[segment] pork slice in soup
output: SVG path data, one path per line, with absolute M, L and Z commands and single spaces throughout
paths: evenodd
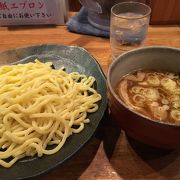
M 165 122 L 180 124 L 180 77 L 172 73 L 166 72 L 162 72 L 147 70 L 139 70 L 126 75 L 120 81 L 117 86 L 117 93 L 122 100 L 129 108 L 134 110 L 152 119 Z

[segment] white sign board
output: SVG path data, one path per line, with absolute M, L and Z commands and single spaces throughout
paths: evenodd
M 10 25 L 31 24 L 58 24 L 60 25 L 65 23 L 65 20 L 67 11 L 66 0 L 0 0 L 0 25 Z

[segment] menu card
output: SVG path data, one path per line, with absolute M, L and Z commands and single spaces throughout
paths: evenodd
M 68 4 L 66 0 L 0 0 L 0 26 L 13 25 L 26 25 L 31 24 L 35 25 L 38 24 L 54 24 L 61 25 L 65 24 L 66 20 L 67 20 Z

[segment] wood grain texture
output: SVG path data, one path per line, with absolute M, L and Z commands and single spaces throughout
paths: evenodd
M 145 179 L 151 180 L 152 179 L 180 179 L 180 151 L 166 151 L 160 150 L 146 146 L 127 138 L 122 130 L 121 132 L 120 130 L 113 120 L 106 115 L 95 135 L 87 145 L 83 148 L 73 157 L 53 170 L 36 178 L 38 180 L 72 180 L 76 179 L 83 180 L 99 179 L 103 180 L 114 179 L 136 179 L 140 180 Z M 5 27 L 0 27 L 0 52 L 9 49 L 40 44 L 59 44 L 80 46 L 88 50 L 98 61 L 106 74 L 107 74 L 108 67 L 111 62 L 111 53 L 109 39 L 77 34 L 68 32 L 66 26 L 39 26 L 31 27 L 26 26 L 22 27 L 13 27 L 9 28 Z M 144 46 L 155 45 L 162 45 L 180 48 L 180 27 L 176 26 L 168 27 L 170 26 L 150 26 L 148 36 Z
M 79 0 L 68 0 L 69 4 L 69 7 L 70 11 L 79 11 L 81 7 L 81 3 L 80 5 Z
M 151 24 L 180 24 L 180 1 L 178 0 L 147 0 L 148 2 L 148 3 L 152 9 L 151 20 Z

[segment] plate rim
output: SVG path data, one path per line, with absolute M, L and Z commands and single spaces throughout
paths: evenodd
M 106 93 L 107 93 L 107 89 L 104 91 L 106 92 L 104 97 L 105 104 L 102 104 L 103 108 L 103 110 L 101 114 L 99 119 L 100 119 L 96 124 L 93 131 L 89 137 L 85 140 L 84 141 L 75 151 L 68 156 L 63 159 L 63 160 L 56 163 L 49 168 L 41 171 L 32 175 L 27 176 L 23 177 L 16 177 L 16 179 L 25 179 L 32 178 L 45 174 L 54 169 L 65 162 L 66 161 L 76 155 L 78 151 L 84 147 L 92 138 L 95 134 L 96 131 L 100 124 L 103 119 L 104 115 L 107 110 L 108 103 L 107 102 L 107 97 Z M 57 44 L 49 43 L 51 44 L 46 44 L 42 43 L 44 44 L 37 44 L 28 46 L 24 46 L 15 48 L 11 48 L 3 51 L 0 51 L 0 55 L 3 54 L 5 54 L 11 52 L 19 51 L 25 49 L 33 48 L 46 47 L 50 46 L 68 48 L 77 49 L 84 52 L 85 53 L 89 56 L 91 60 L 89 61 L 93 61 L 95 63 L 99 73 L 102 77 L 103 80 L 106 86 L 106 76 L 100 64 L 93 56 L 89 51 L 82 47 L 78 46 L 70 45 Z M 12 62 L 14 63 L 18 62 L 24 59 L 19 59 L 19 60 Z M 13 64 L 11 63 L 7 63 L 6 64 L 2 64 L 2 65 Z

